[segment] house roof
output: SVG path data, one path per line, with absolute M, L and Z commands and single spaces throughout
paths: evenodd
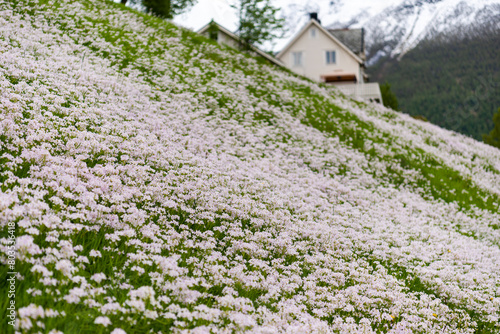
M 276 57 L 279 59 L 284 53 L 288 51 L 291 46 L 304 34 L 311 25 L 315 26 L 327 36 L 335 43 L 337 44 L 353 58 L 360 64 L 364 64 L 364 61 L 335 35 L 331 33 L 323 27 L 321 25 L 317 20 L 311 19 L 296 35 L 287 45 L 282 51 L 280 51 Z
M 250 46 L 252 50 L 252 51 L 265 58 L 276 65 L 284 67 L 285 65 L 279 60 L 265 52 L 256 47 L 252 45 Z M 235 34 L 214 21 L 211 22 L 215 23 L 218 29 L 236 41 L 240 42 L 240 37 Z M 201 28 L 197 33 L 202 34 L 206 32 L 209 28 L 211 23 L 208 23 L 208 24 Z
M 364 31 L 363 27 L 358 29 L 328 29 L 328 32 L 334 36 L 356 54 L 361 57 L 364 53 L 365 46 L 364 43 Z

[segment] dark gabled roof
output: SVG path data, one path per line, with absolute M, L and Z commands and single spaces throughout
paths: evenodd
M 354 53 L 359 56 L 364 56 L 364 31 L 363 27 L 358 29 L 328 29 L 328 32 L 334 36 L 346 46 Z

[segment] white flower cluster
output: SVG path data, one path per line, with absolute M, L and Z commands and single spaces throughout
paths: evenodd
M 7 263 L 8 222 L 16 222 L 17 262 L 20 278 L 17 331 L 28 333 L 72 333 L 82 326 L 115 334 L 140 332 L 169 333 L 463 333 L 500 332 L 500 151 L 477 142 L 377 106 L 355 103 L 314 84 L 154 18 L 123 10 L 118 5 L 100 0 L 23 0 L 0 2 L 0 228 L 0 261 Z

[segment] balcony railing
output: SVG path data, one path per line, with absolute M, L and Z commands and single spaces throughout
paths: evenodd
M 381 91 L 378 83 L 365 83 L 359 84 L 353 83 L 351 84 L 338 84 L 333 86 L 341 90 L 344 94 L 352 97 L 357 98 L 375 101 L 382 102 Z

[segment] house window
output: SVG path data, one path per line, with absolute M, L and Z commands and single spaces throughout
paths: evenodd
M 292 54 L 293 62 L 293 66 L 302 66 L 303 64 L 303 52 L 301 51 L 299 52 L 293 52 Z
M 326 64 L 336 64 L 336 52 L 334 51 L 326 51 Z
M 311 28 L 310 33 L 311 38 L 315 38 L 316 36 L 316 30 L 315 28 Z

